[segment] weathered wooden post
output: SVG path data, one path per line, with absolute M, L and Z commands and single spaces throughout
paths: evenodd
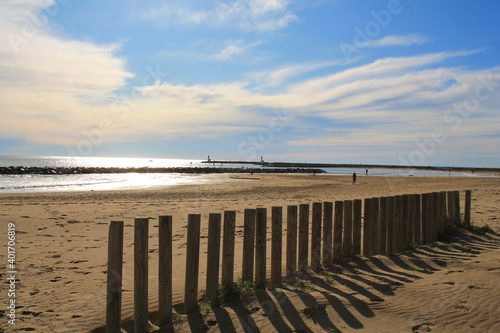
M 333 262 L 332 250 L 333 246 L 333 202 L 323 202 L 323 235 L 322 252 L 323 266 L 330 266 Z
M 446 224 L 448 232 L 452 230 L 454 226 L 455 221 L 454 202 L 454 192 L 452 191 L 448 191 L 447 194 L 447 224 Z
M 409 213 L 407 227 L 407 235 L 406 233 L 407 241 L 407 249 L 410 249 L 413 245 L 413 236 L 415 220 L 415 208 L 416 210 L 414 196 L 415 195 L 411 194 L 408 196 L 409 204 Z
M 413 243 L 415 246 L 418 245 L 422 244 L 421 231 L 422 222 L 421 219 L 421 195 L 419 194 L 415 194 L 413 199 L 415 208 L 414 211 L 414 215 L 413 219 L 414 219 L 413 239 Z
M 149 222 L 148 218 L 135 218 L 134 235 L 134 318 L 135 332 L 147 332 L 148 328 L 148 240 Z
M 159 245 L 159 304 L 159 326 L 161 327 L 166 325 L 172 323 L 172 235 L 172 216 L 159 216 L 159 237 L 158 241 Z
M 267 208 L 256 208 L 256 242 L 255 255 L 256 253 L 255 262 L 255 283 L 256 287 L 264 289 L 266 285 L 266 242 L 267 220 Z
M 401 252 L 405 252 L 408 248 L 409 243 L 408 240 L 408 231 L 410 223 L 409 224 L 411 208 L 410 195 L 408 194 L 404 194 L 403 197 L 402 208 L 403 212 L 403 216 L 401 226 Z
M 432 220 L 433 218 L 432 225 L 432 241 L 437 241 L 439 237 L 439 230 L 441 222 L 440 223 L 439 216 L 439 193 L 437 192 L 432 192 L 431 194 L 432 206 L 431 204 L 432 210 Z
M 353 214 L 353 200 L 345 200 L 344 202 L 343 237 L 343 258 L 350 258 L 352 255 L 352 236 Z
M 304 273 L 308 271 L 308 254 L 309 222 L 309 204 L 300 204 L 299 209 L 299 229 L 298 252 L 298 261 L 299 259 L 298 266 L 300 271 Z
M 466 190 L 465 195 L 465 203 L 464 220 L 464 224 L 466 228 L 469 228 L 471 224 L 471 190 Z
M 199 260 L 200 238 L 200 228 L 201 214 L 188 214 L 187 235 L 186 264 L 184 303 L 184 312 L 187 314 L 197 311 L 198 284 L 199 272 Z
M 388 197 L 381 197 L 380 199 L 379 222 L 379 226 L 378 249 L 378 253 L 381 254 L 386 254 L 387 231 L 388 209 Z
M 362 227 L 361 229 L 362 213 L 362 200 L 356 198 L 353 202 L 353 253 L 354 255 L 361 254 L 361 235 Z
M 312 220 L 311 243 L 311 269 L 316 272 L 320 271 L 321 265 L 321 235 L 322 213 L 322 202 L 314 202 L 313 205 Z
M 401 244 L 402 223 L 403 217 L 403 199 L 402 195 L 396 195 L 395 198 L 395 214 L 393 230 L 393 240 L 392 245 L 394 254 L 402 253 Z
M 423 193 L 425 194 L 422 194 L 421 212 L 422 216 L 421 223 L 422 223 L 421 228 L 421 234 L 422 244 L 426 244 L 430 242 L 429 235 L 429 225 L 430 213 L 429 215 L 430 209 L 430 197 L 428 193 Z
M 439 203 L 438 201 L 439 209 L 439 221 L 440 227 L 439 226 L 441 238 L 445 235 L 446 231 L 447 208 L 446 203 L 446 192 L 442 191 L 438 193 L 439 199 Z
M 122 274 L 123 252 L 123 221 L 112 221 L 109 226 L 108 241 L 107 283 L 107 292 L 106 315 L 106 333 L 121 333 L 121 311 L 122 289 Z
M 224 211 L 224 218 L 223 243 L 222 252 L 222 283 L 230 284 L 234 282 L 234 257 L 235 235 L 235 231 L 236 211 Z
M 207 260 L 206 294 L 209 301 L 211 302 L 212 306 L 218 306 L 219 271 L 220 259 L 221 214 L 211 214 L 209 216 L 208 237 Z
M 393 247 L 394 239 L 394 234 L 395 212 L 395 197 L 392 196 L 387 198 L 387 211 L 386 216 L 387 214 L 386 233 L 386 242 L 385 246 L 386 250 L 385 252 L 387 256 L 392 256 L 394 253 Z
M 455 220 L 454 222 L 456 226 L 460 226 L 461 224 L 460 204 L 460 192 L 458 191 L 454 191 L 453 198 L 454 198 L 454 202 Z
M 291 282 L 294 277 L 296 277 L 297 271 L 297 220 L 298 206 L 287 206 L 287 239 L 286 272 L 286 276 L 287 282 Z
M 334 221 L 333 234 L 333 259 L 334 263 L 340 263 L 342 259 L 342 237 L 343 219 L 344 201 L 335 201 Z
M 364 198 L 364 205 L 363 228 L 363 256 L 367 257 L 371 256 L 372 250 L 372 229 L 371 222 L 370 218 L 372 214 L 371 203 L 372 202 L 370 198 Z
M 271 255 L 271 285 L 276 286 L 281 285 L 282 279 L 282 222 L 282 207 L 272 207 L 272 232 Z
M 379 254 L 378 250 L 379 250 L 378 246 L 379 238 L 379 220 L 380 202 L 380 198 L 376 197 L 375 197 L 373 198 L 372 199 L 371 205 L 372 211 L 371 219 L 372 231 L 372 247 L 371 247 L 373 256 L 374 255 L 378 255 Z
M 243 248 L 242 271 L 242 279 L 245 281 L 253 281 L 254 254 L 255 242 L 255 229 L 256 209 L 245 209 L 244 214 L 244 225 Z

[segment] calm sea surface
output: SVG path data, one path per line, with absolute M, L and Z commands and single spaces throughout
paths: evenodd
M 193 174 L 184 174 L 178 173 L 160 174 L 125 173 L 127 174 L 86 174 L 64 175 L 0 175 L 0 193 L 17 192 L 62 191 L 112 190 L 117 189 L 141 189 L 156 186 L 164 186 L 186 184 L 197 184 L 206 182 L 208 178 Z M 201 163 L 201 160 L 163 159 L 131 158 L 81 157 L 63 157 L 51 156 L 37 157 L 0 155 L 0 166 L 6 167 L 11 166 L 38 167 L 204 167 L 209 165 Z M 381 169 L 371 169 L 369 175 L 381 175 L 448 176 L 448 172 Z M 355 172 L 360 175 L 365 174 L 365 169 L 333 168 L 324 170 L 331 174 L 351 174 Z M 468 173 L 452 173 L 453 176 L 473 176 Z M 231 167 L 244 168 L 240 165 L 233 165 L 227 164 L 223 167 Z

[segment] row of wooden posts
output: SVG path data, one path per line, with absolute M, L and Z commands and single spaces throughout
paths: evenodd
M 413 246 L 434 242 L 452 228 L 461 224 L 459 191 L 422 193 L 364 199 L 364 209 L 362 213 L 362 200 L 352 200 L 312 203 L 312 220 L 310 224 L 310 203 L 287 207 L 286 224 L 286 281 L 292 281 L 299 274 L 320 270 L 322 266 L 327 266 L 344 261 L 353 256 L 391 255 L 402 253 Z M 209 214 L 206 289 L 206 296 L 213 305 L 218 304 L 219 270 L 221 266 L 221 283 L 234 283 L 235 211 L 225 211 L 223 215 L 223 229 L 221 229 L 222 214 Z M 244 222 L 242 268 L 241 276 L 243 280 L 254 282 L 256 288 L 265 288 L 267 275 L 266 255 L 267 249 L 267 208 L 244 210 Z M 120 332 L 121 320 L 122 267 L 123 257 L 123 221 L 112 221 L 109 228 L 107 287 L 106 332 Z M 136 218 L 134 232 L 134 323 L 136 332 L 146 332 L 148 324 L 148 249 L 149 218 Z M 159 216 L 159 325 L 163 326 L 172 322 L 172 216 Z M 185 281 L 184 313 L 197 311 L 201 214 L 189 214 L 187 224 L 187 241 Z M 282 284 L 282 253 L 283 207 L 271 207 L 271 240 L 270 285 L 276 286 Z M 466 191 L 463 223 L 470 225 L 471 191 Z M 221 230 L 222 234 L 222 265 L 220 256 Z

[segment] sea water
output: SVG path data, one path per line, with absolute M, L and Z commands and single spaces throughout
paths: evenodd
M 166 186 L 188 184 L 199 184 L 207 181 L 207 177 L 195 174 L 169 173 L 154 173 L 150 174 L 144 173 L 118 173 L 116 174 L 85 174 L 51 175 L 28 174 L 22 175 L 0 175 L 0 193 L 17 192 L 68 191 L 112 190 L 125 189 L 142 189 L 157 186 Z M 14 156 L 0 155 L 0 167 L 12 166 L 35 167 L 135 167 L 148 167 L 152 168 L 169 167 L 205 167 L 210 166 L 236 168 L 241 168 L 244 174 L 246 167 L 257 168 L 261 166 L 247 165 L 236 165 L 226 164 L 222 165 L 205 164 L 201 160 L 171 159 L 126 158 L 104 157 L 70 157 L 48 156 Z M 421 170 L 369 169 L 369 175 L 389 176 L 393 175 L 414 176 L 449 176 L 448 172 Z M 359 175 L 364 175 L 366 171 L 362 168 L 324 168 L 328 174 L 349 175 L 355 172 Z M 473 176 L 469 173 L 451 172 L 451 176 Z

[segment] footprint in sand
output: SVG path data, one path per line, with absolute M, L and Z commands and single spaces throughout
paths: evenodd
M 430 332 L 431 330 L 430 326 L 432 326 L 432 323 L 425 322 L 427 323 L 422 323 L 414 326 L 412 327 L 412 331 L 413 333 L 417 333 Z

